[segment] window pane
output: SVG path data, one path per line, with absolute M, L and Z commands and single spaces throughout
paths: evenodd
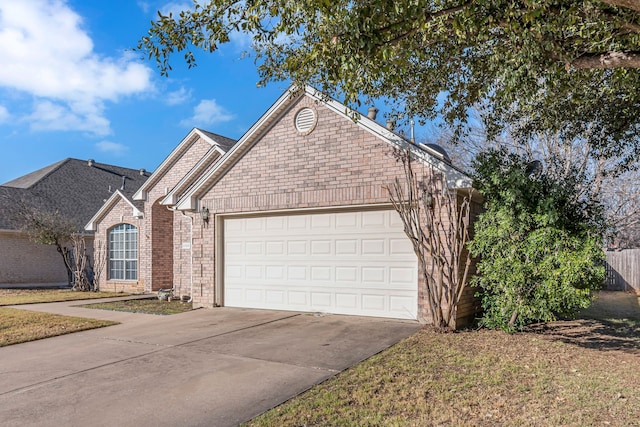
M 120 224 L 110 230 L 108 238 L 109 246 L 108 255 L 109 253 L 109 279 L 122 280 L 137 280 L 137 228 L 129 224 Z

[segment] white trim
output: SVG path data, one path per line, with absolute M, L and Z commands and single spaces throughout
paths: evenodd
M 209 143 L 210 145 L 215 146 L 219 145 L 214 140 L 197 128 L 193 128 L 171 152 L 145 182 L 133 195 L 133 200 L 146 200 L 148 191 L 148 189 L 157 183 L 170 169 L 176 158 L 182 155 L 195 140 L 198 137 Z
M 425 146 L 418 147 L 397 134 L 391 131 L 381 124 L 356 111 L 349 109 L 339 102 L 333 99 L 323 100 L 325 106 L 342 116 L 350 119 L 354 115 L 358 116 L 356 123 L 359 127 L 379 138 L 384 140 L 395 148 L 402 149 L 409 149 L 416 159 L 437 169 L 445 174 L 450 188 L 467 188 L 472 186 L 472 179 L 464 173 L 443 160 L 442 155 L 429 147 Z M 320 100 L 316 94 L 315 89 L 307 86 L 305 92 L 308 95 Z
M 162 205 L 167 205 L 172 206 L 178 202 L 179 193 L 177 192 L 184 190 L 186 184 L 192 180 L 193 176 L 198 173 L 202 174 L 204 172 L 200 170 L 217 152 L 218 156 L 212 160 L 214 161 L 219 160 L 226 153 L 222 148 L 217 145 L 215 145 L 201 158 L 187 174 L 183 176 L 180 180 L 159 203 Z
M 176 205 L 176 210 L 195 210 L 197 207 L 197 202 L 195 194 L 200 190 L 202 186 L 206 185 L 207 181 L 211 178 L 231 159 L 235 158 L 236 154 L 250 141 L 275 113 L 279 110 L 281 106 L 289 102 L 294 95 L 294 89 L 292 87 L 284 92 L 276 101 L 259 119 L 217 163 L 213 168 L 212 168 L 198 180 L 184 196 L 180 202 Z
M 441 159 L 441 154 L 427 147 L 421 148 L 409 142 L 380 124 L 334 100 L 319 96 L 317 91 L 309 86 L 305 86 L 304 91 L 297 92 L 295 86 L 291 86 L 280 97 L 220 160 L 205 174 L 199 179 L 176 205 L 177 210 L 196 210 L 198 203 L 197 199 L 203 187 L 210 187 L 211 183 L 220 173 L 224 173 L 224 168 L 231 161 L 237 161 L 238 157 L 243 155 L 245 146 L 251 144 L 254 138 L 270 120 L 274 118 L 282 107 L 304 95 L 308 96 L 317 101 L 321 102 L 332 111 L 350 121 L 355 114 L 358 118 L 356 125 L 365 130 L 396 148 L 407 148 L 417 160 L 432 166 L 444 173 L 451 188 L 466 188 L 472 186 L 472 179 L 462 172 Z
M 285 214 L 307 214 L 333 212 L 340 212 L 376 210 L 389 210 L 393 209 L 393 205 L 390 203 L 360 204 L 324 206 L 320 207 L 292 208 L 257 211 L 232 212 L 216 214 L 217 217 L 241 217 L 264 216 L 277 216 Z
M 88 231 L 96 231 L 96 224 L 104 215 L 107 211 L 111 209 L 116 202 L 116 198 L 120 198 L 126 202 L 132 209 L 132 216 L 139 219 L 144 216 L 143 212 L 138 209 L 120 190 L 116 190 L 89 221 L 85 226 L 84 229 Z

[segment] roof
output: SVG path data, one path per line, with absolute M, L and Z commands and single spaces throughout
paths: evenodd
M 193 128 L 187 135 L 171 152 L 158 167 L 150 177 L 133 195 L 133 200 L 145 200 L 147 196 L 147 192 L 164 176 L 171 171 L 171 169 L 176 161 L 199 139 L 203 140 L 219 150 L 220 154 L 227 152 L 236 142 L 235 140 L 210 132 L 202 130 L 198 128 Z
M 471 179 L 468 175 L 445 160 L 443 154 L 430 147 L 420 146 L 393 132 L 382 125 L 364 115 L 348 109 L 345 105 L 326 97 L 310 86 L 305 86 L 303 90 L 299 90 L 295 85 L 286 90 L 280 97 L 237 142 L 225 154 L 216 164 L 199 178 L 190 188 L 176 205 L 177 210 L 197 210 L 199 198 L 233 167 L 236 162 L 248 151 L 281 116 L 289 108 L 302 96 L 308 96 L 319 102 L 337 114 L 352 120 L 356 117 L 356 125 L 387 143 L 392 147 L 408 149 L 416 159 L 437 169 L 444 173 L 451 188 L 471 188 Z
M 118 189 L 129 198 L 150 176 L 149 172 L 89 161 L 68 158 L 8 182 L 0 187 L 0 229 L 11 230 L 19 230 L 20 226 L 16 208 L 22 205 L 50 211 L 57 211 L 74 222 L 80 231 L 111 195 Z
M 91 218 L 84 227 L 85 230 L 90 231 L 96 231 L 96 223 L 121 199 L 132 208 L 132 216 L 138 218 L 143 218 L 144 202 L 140 201 L 135 201 L 131 199 L 131 193 L 126 194 L 122 191 L 118 189 L 111 196 Z
M 212 140 L 216 142 L 225 152 L 229 150 L 237 141 L 237 140 L 230 138 L 214 133 L 198 128 L 194 128 L 206 135 Z
M 3 186 L 17 188 L 28 188 L 45 177 L 50 173 L 55 170 L 65 162 L 69 159 L 66 159 L 30 173 L 21 177 L 20 177 L 1 185 Z

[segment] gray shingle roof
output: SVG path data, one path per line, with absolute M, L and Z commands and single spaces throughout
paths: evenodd
M 74 222 L 80 231 L 116 189 L 121 189 L 124 183 L 123 193 L 129 197 L 143 184 L 150 175 L 149 171 L 143 174 L 138 170 L 94 162 L 90 167 L 87 161 L 69 158 L 3 184 L 0 188 L 0 229 L 11 230 L 19 229 L 19 220 L 15 208 L 22 204 L 49 211 L 57 211 Z
M 237 141 L 233 139 L 198 128 L 197 129 L 219 144 L 221 148 L 225 151 L 227 151 L 236 144 Z

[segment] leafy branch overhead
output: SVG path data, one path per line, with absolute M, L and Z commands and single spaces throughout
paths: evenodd
M 421 119 L 430 119 L 439 115 L 462 131 L 470 107 L 483 100 L 491 107 L 482 116 L 493 136 L 509 123 L 516 123 L 526 118 L 520 137 L 531 137 L 541 129 L 561 132 L 567 139 L 580 135 L 586 126 L 599 133 L 604 145 L 636 144 L 640 113 L 640 45 L 640 1 L 623 0 L 587 1 L 555 0 L 506 1 L 496 0 L 465 1 L 439 0 L 358 1 L 336 0 L 250 1 L 214 0 L 198 3 L 176 16 L 161 16 L 152 23 L 148 34 L 139 41 L 138 50 L 155 59 L 162 73 L 169 73 L 171 54 L 183 52 L 189 67 L 196 64 L 195 50 L 215 51 L 241 32 L 251 37 L 261 84 L 280 79 L 309 84 L 354 106 L 381 97 L 392 100 L 396 106 Z

